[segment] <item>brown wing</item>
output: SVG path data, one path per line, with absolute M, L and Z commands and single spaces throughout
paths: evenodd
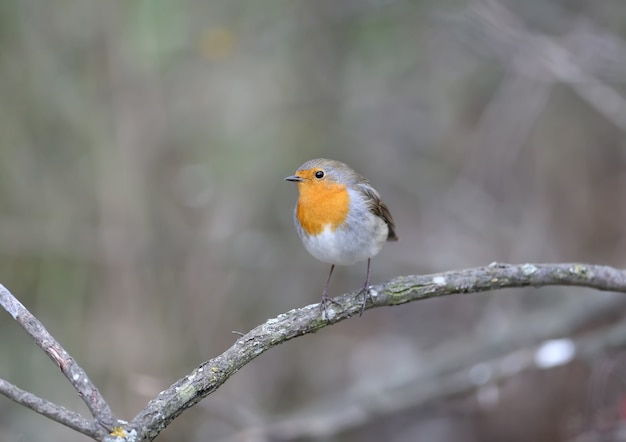
M 395 224 L 388 208 L 382 201 L 379 195 L 372 187 L 365 185 L 359 185 L 361 191 L 368 197 L 369 207 L 372 212 L 383 219 L 388 226 L 389 230 L 387 241 L 396 241 L 398 238 L 395 232 Z

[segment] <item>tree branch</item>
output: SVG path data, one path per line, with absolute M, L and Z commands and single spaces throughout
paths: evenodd
M 93 416 L 103 427 L 109 429 L 113 428 L 117 421 L 109 406 L 85 372 L 67 352 L 52 336 L 45 328 L 42 323 L 27 310 L 24 305 L 13 296 L 10 291 L 0 284 L 0 304 L 22 327 L 33 339 L 38 346 L 54 361 L 85 403 Z M 15 400 L 15 397 L 10 397 Z
M 3 379 L 0 379 L 0 393 L 12 400 L 38 413 L 90 437 L 95 439 L 103 436 L 101 428 L 97 425 L 95 421 L 90 421 L 86 419 L 79 414 L 71 411 L 62 406 L 56 404 L 41 398 L 31 393 L 21 389 Z
M 361 302 L 354 292 L 335 298 L 341 308 L 334 308 L 334 304 L 328 308 L 329 316 L 327 321 L 322 318 L 317 304 L 289 311 L 265 322 L 237 340 L 234 345 L 219 356 L 206 362 L 162 392 L 139 413 L 127 427 L 141 434 L 147 441 L 153 439 L 174 419 L 184 411 L 219 388 L 226 380 L 253 359 L 273 347 L 296 337 L 315 332 L 328 325 L 347 319 L 360 312 Z M 626 272 L 611 267 L 580 264 L 532 264 L 512 265 L 495 263 L 485 267 L 427 275 L 398 277 L 384 284 L 369 288 L 373 303 L 368 301 L 366 308 L 397 305 L 419 300 L 455 294 L 473 293 L 514 287 L 562 285 L 588 287 L 606 291 L 626 292 Z

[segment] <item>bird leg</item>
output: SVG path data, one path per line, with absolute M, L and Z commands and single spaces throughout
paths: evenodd
M 363 287 L 362 290 L 364 293 L 363 297 L 363 301 L 360 314 L 361 317 L 365 309 L 368 298 L 373 302 L 373 299 L 369 291 L 369 282 L 370 268 L 370 264 L 371 258 L 368 258 L 367 265 L 366 279 Z
M 328 303 L 334 304 L 342 308 L 341 304 L 329 297 L 327 294 L 331 278 L 335 265 L 331 265 L 329 274 L 325 286 L 320 304 L 320 308 L 323 312 L 327 319 L 328 317 L 326 310 Z

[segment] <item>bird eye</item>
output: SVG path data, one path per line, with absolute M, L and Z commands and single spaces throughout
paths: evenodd
M 324 171 L 320 170 L 319 170 L 315 173 L 315 177 L 318 179 L 320 179 L 324 177 Z

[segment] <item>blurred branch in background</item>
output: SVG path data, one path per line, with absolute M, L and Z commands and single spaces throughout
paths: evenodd
M 623 85 L 626 74 L 626 41 L 595 26 L 583 18 L 563 36 L 555 37 L 529 29 L 519 17 L 503 2 L 495 0 L 472 0 L 465 11 L 441 16 L 440 20 L 461 43 L 473 52 L 497 61 L 504 68 L 504 76 L 484 109 L 467 145 L 467 149 L 481 153 L 470 158 L 464 166 L 464 176 L 476 176 L 486 167 L 492 171 L 487 181 L 495 187 L 519 160 L 521 151 L 527 143 L 549 101 L 554 85 L 566 85 L 574 91 L 592 108 L 622 131 L 626 133 L 626 101 L 618 90 L 606 82 L 617 82 Z M 460 179 L 450 195 L 452 202 L 466 192 L 467 180 Z
M 472 37 L 461 39 L 474 50 L 493 56 L 504 65 L 510 75 L 524 78 L 533 84 L 509 97 L 514 99 L 541 95 L 545 104 L 551 86 L 557 83 L 568 85 L 594 109 L 626 133 L 626 101 L 617 90 L 604 81 L 623 83 L 626 76 L 626 42 L 618 36 L 599 29 L 591 23 L 583 19 L 565 35 L 557 38 L 528 29 L 518 17 L 499 0 L 472 0 L 466 12 L 450 19 L 458 24 L 456 31 Z M 520 141 L 513 143 L 515 152 L 520 148 Z M 496 139 L 492 145 L 502 146 L 501 139 Z M 543 106 L 532 106 L 536 108 L 535 119 Z M 511 107 L 508 99 L 505 107 Z M 496 127 L 487 125 L 492 129 Z

